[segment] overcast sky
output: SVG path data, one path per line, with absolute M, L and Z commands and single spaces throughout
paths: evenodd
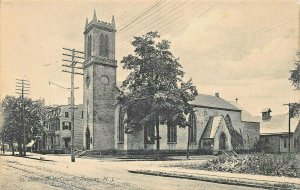
M 120 63 L 123 57 L 132 52 L 130 44 L 134 36 L 142 35 L 149 31 L 157 31 L 161 34 L 161 38 L 171 41 L 171 49 L 175 56 L 179 57 L 187 80 L 191 77 L 200 94 L 213 94 L 218 91 L 221 97 L 232 102 L 237 97 L 239 103 L 254 115 L 259 115 L 261 110 L 266 107 L 270 107 L 274 114 L 286 113 L 288 109 L 282 105 L 285 103 L 299 101 L 300 94 L 293 89 L 288 80 L 289 70 L 293 68 L 293 63 L 296 59 L 295 55 L 299 45 L 299 5 L 296 0 L 284 1 L 259 0 L 255 1 L 209 1 L 187 0 L 173 1 L 169 0 L 141 1 L 134 0 L 126 1 L 122 0 L 108 1 L 81 1 L 61 0 L 43 1 L 31 0 L 15 1 L 1 0 L 1 29 L 0 70 L 1 82 L 0 95 L 1 99 L 7 95 L 15 95 L 15 78 L 23 78 L 29 80 L 31 84 L 30 98 L 44 98 L 47 104 L 67 104 L 68 91 L 53 85 L 49 85 L 49 81 L 65 87 L 70 87 L 70 75 L 61 71 L 63 47 L 72 48 L 83 50 L 83 31 L 86 18 L 90 21 L 95 8 L 99 20 L 111 22 L 112 15 L 115 15 L 117 29 L 116 50 L 118 65 L 117 74 L 117 80 L 122 81 L 127 76 Z M 82 76 L 76 76 L 76 86 L 80 87 L 76 94 L 76 103 L 82 103 Z

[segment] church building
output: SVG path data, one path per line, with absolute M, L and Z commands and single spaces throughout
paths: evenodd
M 115 45 L 116 27 L 114 17 L 110 23 L 97 20 L 96 12 L 90 22 L 86 21 L 84 32 L 84 42 L 85 60 L 83 68 L 83 137 L 83 147 L 87 150 L 151 150 L 156 148 L 155 133 L 155 126 L 146 126 L 139 131 L 135 131 L 131 133 L 125 133 L 125 127 L 126 113 L 122 110 L 120 105 L 116 105 L 116 98 L 120 91 L 116 83 L 117 72 L 116 74 L 117 62 L 115 59 Z M 201 94 L 197 96 L 191 104 L 194 106 L 194 111 L 187 116 L 193 126 L 188 128 L 180 128 L 176 126 L 171 127 L 164 125 L 160 125 L 160 146 L 161 150 L 186 150 L 189 143 L 189 149 L 200 150 L 216 153 L 220 150 L 252 150 L 259 137 L 259 122 L 252 119 L 246 111 L 235 102 L 234 104 L 224 100 L 217 94 L 213 96 Z

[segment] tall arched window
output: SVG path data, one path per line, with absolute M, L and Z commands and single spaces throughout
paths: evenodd
M 118 143 L 124 143 L 124 113 L 121 107 L 119 113 L 119 118 L 118 133 Z
M 233 128 L 230 116 L 227 114 L 224 119 L 226 124 L 230 131 L 234 129 Z
M 106 34 L 104 41 L 104 56 L 107 57 L 108 57 L 109 52 L 108 51 L 108 43 L 109 45 L 108 41 L 108 37 Z
M 104 41 L 104 37 L 102 33 L 100 36 L 100 56 L 104 56 L 104 52 L 105 46 L 104 47 L 105 42 Z
M 87 41 L 87 58 L 88 60 L 91 56 L 91 54 L 92 44 L 91 35 L 89 35 Z
M 189 116 L 189 121 L 191 125 L 188 129 L 189 141 L 189 142 L 193 143 L 197 141 L 196 138 L 197 140 L 196 129 L 196 116 L 194 112 L 191 112 Z

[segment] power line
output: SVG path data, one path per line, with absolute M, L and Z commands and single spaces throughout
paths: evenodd
M 164 2 L 165 1 L 167 0 L 159 0 L 158 2 L 149 8 L 143 11 L 142 13 L 138 15 L 131 21 L 119 30 L 119 32 L 120 32 L 125 29 L 132 24 L 144 16 L 146 15 L 144 14 L 146 14 L 154 8 L 158 6 Z
M 137 6 L 138 8 L 139 3 L 135 4 L 135 6 L 131 7 L 131 10 L 130 8 L 121 15 L 117 17 L 121 19 L 118 19 L 118 22 L 120 22 L 126 18 L 130 15 L 132 14 L 130 13 L 134 13 L 134 9 L 135 11 Z M 140 0 L 139 2 L 141 2 Z
M 146 20 L 151 19 L 151 15 L 155 14 L 156 13 L 165 7 L 169 4 L 171 3 L 169 2 L 168 1 L 165 5 L 164 2 L 160 5 L 164 4 L 163 6 L 162 6 L 154 12 L 149 15 L 148 14 L 146 18 L 139 21 L 135 23 L 135 27 L 136 26 L 140 23 Z M 135 28 L 133 27 L 129 28 L 127 29 L 129 30 Z M 121 33 L 127 30 L 122 30 L 124 31 L 118 32 Z
M 237 44 L 241 44 L 243 40 L 244 41 L 247 38 L 245 34 L 239 41 L 240 42 L 236 42 L 232 41 L 228 43 L 222 44 L 224 45 L 220 48 L 216 50 L 216 49 L 211 50 L 204 52 L 199 52 L 199 55 L 202 55 L 209 56 L 209 54 L 214 54 L 223 50 L 227 48 Z M 251 39 L 256 37 L 260 34 L 264 34 L 265 33 L 270 32 L 283 25 L 293 21 L 296 19 L 300 19 L 297 17 L 293 19 L 287 18 L 288 22 L 283 22 L 279 24 L 273 25 L 270 27 L 266 29 L 262 30 L 258 30 L 253 33 L 248 39 L 250 38 Z M 254 43 L 253 40 L 252 43 Z
M 146 20 L 151 19 L 151 21 L 142 26 L 135 30 L 139 30 L 137 31 L 128 35 L 125 38 L 121 39 L 122 41 L 127 39 L 140 32 L 144 30 L 148 30 L 150 28 L 154 26 L 152 25 L 158 26 L 163 23 L 164 19 L 161 19 L 157 22 L 153 22 L 153 20 L 157 20 L 150 17 L 150 16 L 154 14 L 152 14 L 148 17 L 140 21 L 139 23 Z M 161 18 L 164 18 L 164 16 L 168 15 L 168 14 L 173 12 L 184 5 L 184 4 L 189 1 L 187 0 L 182 3 L 178 4 L 175 4 L 175 6 L 170 7 L 169 11 L 166 11 L 162 16 L 161 14 Z M 167 18 L 170 18 L 177 13 L 178 13 L 183 10 L 181 8 L 179 11 L 175 12 L 176 13 L 171 15 Z M 144 26 L 146 25 L 147 27 Z
M 199 16 L 200 16 L 200 17 L 205 15 L 206 14 L 214 8 L 221 2 L 219 1 L 210 6 L 202 12 L 201 12 Z M 168 30 L 162 30 L 161 34 L 169 32 L 171 28 L 172 28 L 176 25 L 174 25 L 166 29 L 170 29 Z M 182 21 L 177 23 L 177 26 L 180 22 L 181 23 L 185 20 L 182 19 Z M 177 17 L 177 18 L 173 20 L 176 20 L 181 17 Z M 195 9 L 198 7 L 193 8 Z M 167 27 L 166 25 L 165 28 Z

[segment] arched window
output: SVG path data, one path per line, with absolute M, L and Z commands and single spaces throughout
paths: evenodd
M 228 113 L 224 119 L 227 126 L 230 132 L 231 132 L 231 130 L 235 129 L 233 128 L 230 116 L 229 117 Z
M 196 117 L 194 112 L 191 112 L 189 116 L 189 121 L 191 125 L 188 129 L 189 141 L 189 142 L 193 143 L 197 141 L 196 138 L 197 140 L 196 131 Z
M 91 52 L 92 46 L 91 42 L 92 44 L 91 35 L 89 35 L 87 41 L 87 58 L 88 60 L 91 56 Z
M 108 57 L 109 52 L 108 51 L 108 43 L 109 45 L 108 41 L 108 37 L 106 34 L 104 41 L 104 56 L 107 57 Z
M 124 113 L 121 107 L 119 113 L 119 118 L 118 133 L 118 143 L 124 143 Z
M 177 143 L 177 126 L 172 124 L 167 124 L 167 142 L 170 143 Z
M 100 36 L 100 56 L 104 56 L 104 52 L 105 46 L 104 47 L 105 42 L 104 41 L 104 37 L 102 33 Z

